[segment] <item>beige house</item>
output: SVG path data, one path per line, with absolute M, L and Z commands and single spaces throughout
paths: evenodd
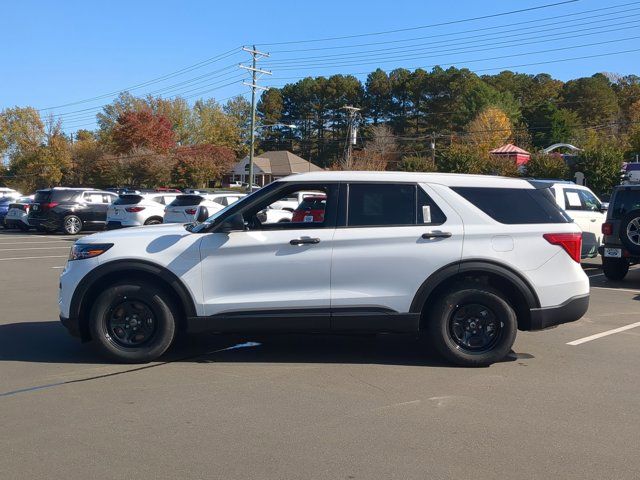
M 275 180 L 292 174 L 317 171 L 321 171 L 323 169 L 308 161 L 288 151 L 270 151 L 258 156 L 254 157 L 254 181 L 258 186 L 263 186 Z M 224 176 L 223 183 L 227 184 L 232 183 L 237 181 L 247 183 L 249 175 L 249 157 L 247 156 L 236 164 L 231 172 Z

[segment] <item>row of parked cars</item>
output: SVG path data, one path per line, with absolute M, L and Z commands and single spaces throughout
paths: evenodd
M 40 190 L 30 196 L 20 196 L 16 191 L 0 199 L 0 223 L 7 229 L 15 228 L 25 231 L 34 228 L 41 232 L 62 232 L 73 236 L 84 230 L 97 230 L 169 223 L 188 223 L 196 220 L 196 214 L 208 216 L 230 205 L 246 195 L 233 191 L 183 193 L 179 191 L 124 191 L 119 194 L 110 191 L 85 188 L 72 188 L 56 187 Z M 300 192 L 290 198 L 285 198 L 260 212 L 259 218 L 266 223 L 290 222 L 295 217 L 307 222 L 324 215 L 322 208 L 324 197 L 310 192 Z

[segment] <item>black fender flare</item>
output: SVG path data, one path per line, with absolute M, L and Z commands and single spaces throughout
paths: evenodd
M 102 264 L 91 271 L 80 281 L 73 294 L 70 305 L 70 319 L 82 321 L 81 315 L 84 301 L 88 292 L 102 279 L 111 274 L 124 271 L 131 272 L 138 272 L 155 276 L 159 278 L 161 282 L 168 286 L 181 302 L 186 317 L 192 317 L 197 315 L 197 311 L 191 294 L 182 281 L 172 272 L 166 268 L 149 261 L 141 260 L 115 260 Z
M 444 282 L 457 275 L 467 272 L 478 272 L 492 274 L 497 276 L 511 283 L 520 293 L 526 301 L 529 309 L 540 308 L 540 303 L 537 294 L 529 282 L 520 274 L 508 266 L 497 262 L 481 259 L 470 259 L 449 264 L 441 268 L 428 277 L 419 288 L 414 297 L 410 307 L 410 313 L 421 313 L 426 301 L 434 290 Z

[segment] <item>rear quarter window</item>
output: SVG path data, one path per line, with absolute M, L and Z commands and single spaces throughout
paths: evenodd
M 514 188 L 461 187 L 451 187 L 454 191 L 489 216 L 500 223 L 507 224 L 532 224 L 571 223 L 571 219 L 557 204 L 553 195 L 549 188 L 534 189 Z

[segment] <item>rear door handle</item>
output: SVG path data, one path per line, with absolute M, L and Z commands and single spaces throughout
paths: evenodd
M 319 238 L 314 238 L 304 237 L 302 238 L 293 239 L 288 242 L 292 245 L 317 244 L 321 242 Z
M 433 232 L 427 232 L 422 234 L 421 238 L 424 239 L 444 238 L 448 238 L 452 236 L 452 232 L 431 231 Z

